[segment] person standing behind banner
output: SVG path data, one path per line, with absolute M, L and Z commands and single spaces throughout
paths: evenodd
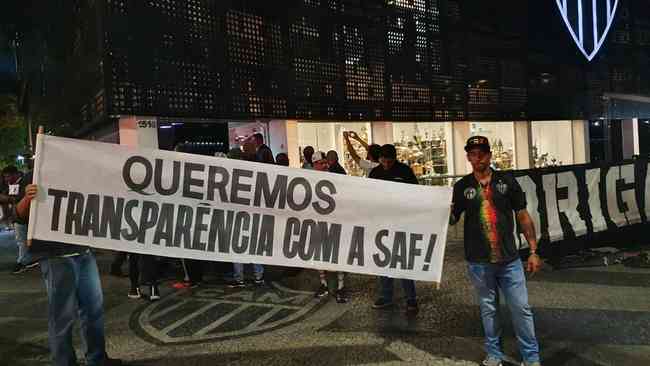
M 413 184 L 418 184 L 418 180 L 410 167 L 398 161 L 395 146 L 390 144 L 381 146 L 380 165 L 371 170 L 368 178 Z M 385 309 L 393 306 L 393 293 L 394 289 L 393 278 L 381 276 L 380 281 L 381 296 L 376 301 L 373 305 L 373 309 Z M 415 285 L 414 280 L 402 279 L 401 281 L 407 300 L 407 314 L 417 314 L 418 308 Z
M 255 133 L 252 138 L 256 149 L 255 156 L 255 161 L 263 163 L 275 164 L 275 162 L 272 151 L 268 146 L 264 144 L 264 136 L 260 133 Z
M 344 168 L 340 165 L 339 160 L 338 154 L 335 150 L 331 150 L 327 152 L 326 157 L 328 165 L 328 171 L 334 173 L 347 175 L 347 173 Z
M 304 169 L 313 169 L 313 159 L 314 149 L 312 146 L 308 146 L 303 149 L 303 156 L 304 160 L 302 166 L 300 166 Z
M 290 162 L 287 154 L 285 153 L 278 153 L 275 158 L 277 166 L 278 165 L 285 166 L 289 166 L 290 164 Z
M 493 170 L 490 166 L 492 156 L 488 139 L 482 136 L 472 136 L 466 143 L 465 150 L 473 172 L 460 180 L 454 185 L 450 223 L 457 223 L 462 213 L 465 212 L 464 233 L 465 256 L 468 262 L 468 273 L 478 295 L 481 315 L 485 336 L 485 344 L 487 356 L 481 365 L 490 366 L 501 366 L 504 355 L 500 345 L 501 329 L 498 315 L 499 309 L 498 299 L 499 289 L 504 294 L 511 316 L 524 366 L 540 366 L 539 347 L 535 334 L 533 315 L 529 304 L 524 269 L 514 238 L 513 211 L 522 229 L 530 248 L 531 253 L 525 269 L 533 274 L 541 268 L 541 261 L 536 252 L 537 243 L 534 225 L 526 207 L 525 195 L 517 181 L 509 174 Z
M 181 289 L 196 288 L 202 284 L 205 265 L 204 261 L 191 259 L 180 259 L 184 274 L 183 280 L 173 283 L 172 287 L 179 290 Z M 174 151 L 178 152 L 195 153 L 195 152 L 182 147 L 182 145 L 178 144 L 174 147 Z M 213 154 L 216 157 L 222 157 L 220 151 Z M 149 277 L 146 273 L 145 276 Z
M 3 179 L 7 188 L 0 197 L 0 202 L 11 204 L 10 222 L 14 225 L 14 231 L 15 239 L 18 249 L 18 255 L 15 266 L 12 272 L 14 274 L 19 274 L 38 265 L 38 263 L 32 260 L 26 244 L 27 232 L 27 226 L 26 221 L 14 214 L 14 209 L 13 205 L 21 200 L 25 193 L 25 188 L 32 178 L 32 173 L 30 172 L 25 175 L 20 172 L 15 166 L 10 166 L 3 169 Z
M 322 152 L 316 152 L 313 156 L 313 166 L 314 170 L 331 172 L 341 174 L 347 174 L 343 167 L 338 164 L 338 156 L 336 151 L 331 150 L 326 155 Z M 344 303 L 348 301 L 347 292 L 344 284 L 345 276 L 345 272 L 337 272 L 337 289 L 335 293 L 336 299 L 338 303 Z M 315 297 L 325 297 L 330 293 L 327 278 L 327 271 L 322 270 L 318 270 L 319 276 L 319 287 L 315 293 Z
M 345 131 L 343 135 L 345 139 L 347 149 L 353 159 L 364 172 L 364 176 L 368 176 L 371 170 L 378 166 L 381 151 L 381 147 L 376 144 L 369 145 L 353 131 Z M 362 159 L 357 153 L 349 139 L 351 138 L 357 141 L 366 149 L 367 153 L 366 159 Z
M 79 319 L 82 339 L 85 346 L 85 357 L 87 366 L 115 366 L 123 364 L 120 360 L 108 358 L 105 348 L 104 315 L 102 287 L 95 257 L 88 247 L 34 240 L 29 250 L 34 258 L 39 258 L 48 298 L 48 338 L 53 366 L 68 366 L 77 364 L 75 352 L 72 342 L 72 332 L 75 320 Z M 28 221 L 31 202 L 37 195 L 38 187 L 30 183 L 26 188 L 25 195 L 16 206 L 16 213 L 23 220 Z
M 241 156 L 243 160 L 252 161 L 265 162 L 257 160 L 257 158 L 264 159 L 264 156 L 259 156 L 260 148 L 256 145 L 259 141 L 254 137 L 245 141 L 242 147 L 242 154 Z M 228 287 L 233 288 L 242 288 L 246 286 L 244 279 L 244 263 L 233 263 L 233 278 L 232 282 L 228 284 Z M 264 267 L 260 264 L 253 263 L 254 283 L 257 286 L 264 286 L 264 281 L 263 277 L 264 273 Z
M 158 286 L 158 268 L 157 261 L 155 256 L 133 253 L 128 253 L 129 269 L 130 289 L 127 297 L 135 299 L 141 298 L 140 286 L 145 285 L 149 286 L 149 300 L 152 302 L 156 301 L 160 299 L 160 294 Z

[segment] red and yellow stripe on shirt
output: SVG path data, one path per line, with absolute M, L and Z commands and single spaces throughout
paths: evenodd
M 490 262 L 495 263 L 502 262 L 501 240 L 497 228 L 497 223 L 498 219 L 497 212 L 493 199 L 493 188 L 489 185 L 486 187 L 479 186 L 479 195 L 481 200 L 480 217 L 481 229 L 490 246 Z

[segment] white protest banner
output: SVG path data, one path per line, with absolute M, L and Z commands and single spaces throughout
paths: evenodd
M 353 177 L 324 172 L 157 150 L 131 148 L 118 145 L 38 135 L 34 180 L 40 187 L 30 215 L 30 238 L 122 251 L 191 259 L 267 264 L 359 273 L 440 282 L 451 200 L 451 188 L 422 186 Z

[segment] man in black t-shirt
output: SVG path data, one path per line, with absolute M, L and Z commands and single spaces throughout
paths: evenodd
M 396 150 L 394 146 L 390 144 L 386 144 L 381 147 L 380 165 L 372 169 L 367 177 L 371 178 L 413 184 L 418 184 L 418 180 L 410 167 L 396 160 Z M 393 278 L 385 277 L 380 277 L 381 291 L 381 297 L 374 303 L 373 308 L 378 309 L 382 309 L 392 307 L 393 303 Z M 407 312 L 411 314 L 416 314 L 418 310 L 416 295 L 415 284 L 414 280 L 402 279 L 403 288 L 407 298 Z
M 500 340 L 501 333 L 498 315 L 498 292 L 500 288 L 503 293 L 510 310 L 524 366 L 540 366 L 539 347 L 535 334 L 533 316 L 529 303 L 523 266 L 515 242 L 515 233 L 514 219 L 515 214 L 529 245 L 531 254 L 527 263 L 527 271 L 534 273 L 541 267 L 541 261 L 536 253 L 537 243 L 534 225 L 526 209 L 525 196 L 520 186 L 511 174 L 495 171 L 490 167 L 491 153 L 488 139 L 482 136 L 475 136 L 468 139 L 465 149 L 473 171 L 455 184 L 452 201 L 451 224 L 455 224 L 459 220 L 461 213 L 465 213 L 464 231 L 465 251 L 466 258 L 469 263 L 469 276 L 478 293 L 482 321 L 485 334 L 485 342 L 487 357 L 481 364 L 487 366 L 501 366 L 504 356 L 501 349 Z

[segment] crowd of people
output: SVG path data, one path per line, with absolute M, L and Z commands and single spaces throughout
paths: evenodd
M 477 292 L 484 331 L 487 356 L 481 365 L 500 366 L 504 357 L 501 346 L 501 333 L 498 315 L 499 291 L 503 294 L 510 310 L 524 366 L 540 366 L 539 348 L 535 333 L 532 310 L 529 305 L 524 271 L 537 272 L 541 266 L 533 223 L 526 209 L 525 196 L 516 180 L 506 173 L 496 171 L 490 167 L 491 153 L 488 138 L 475 136 L 468 139 L 465 149 L 473 171 L 454 185 L 450 224 L 455 224 L 464 213 L 464 238 L 469 277 Z M 87 247 L 34 240 L 29 247 L 25 239 L 31 200 L 37 195 L 38 187 L 32 184 L 31 174 L 22 174 L 12 167 L 3 170 L 3 188 L 0 195 L 0 204 L 11 205 L 19 250 L 15 274 L 40 264 L 48 299 L 48 322 L 50 351 L 55 365 L 76 365 L 76 358 L 72 342 L 72 326 L 77 319 L 81 322 L 86 349 L 86 364 L 91 365 L 120 365 L 121 361 L 109 358 L 105 350 L 103 300 L 99 271 L 92 251 Z M 418 185 L 418 180 L 409 166 L 398 161 L 395 146 L 368 144 L 355 133 L 351 131 L 343 133 L 348 153 L 364 172 L 367 178 Z M 120 276 L 122 264 L 128 259 L 130 285 L 128 298 L 142 298 L 141 287 L 148 288 L 147 296 L 150 301 L 160 300 L 158 259 L 149 255 L 117 253 L 110 272 Z M 289 158 L 284 152 L 274 156 L 261 134 L 255 134 L 239 148 L 229 151 L 227 158 L 289 166 Z M 302 168 L 338 174 L 348 174 L 341 165 L 336 151 L 321 152 L 308 145 L 303 149 Z M 319 284 L 313 295 L 321 298 L 333 293 L 337 302 L 344 303 L 349 300 L 345 285 L 346 273 L 337 272 L 335 289 L 329 287 L 326 271 L 318 271 Z M 172 285 L 177 289 L 198 287 L 202 283 L 205 263 L 197 260 L 180 260 L 185 278 Z M 394 306 L 394 280 L 382 276 L 379 280 L 378 297 L 372 306 L 376 309 L 388 309 Z M 514 242 L 514 217 L 520 225 L 531 249 L 531 254 L 524 266 Z M 402 279 L 408 315 L 417 315 L 418 305 L 414 280 Z M 228 287 L 241 288 L 247 286 L 244 276 L 245 263 L 233 263 Z M 252 264 L 252 285 L 264 286 L 264 265 Z M 351 141 L 357 141 L 367 152 L 366 157 L 359 157 Z

